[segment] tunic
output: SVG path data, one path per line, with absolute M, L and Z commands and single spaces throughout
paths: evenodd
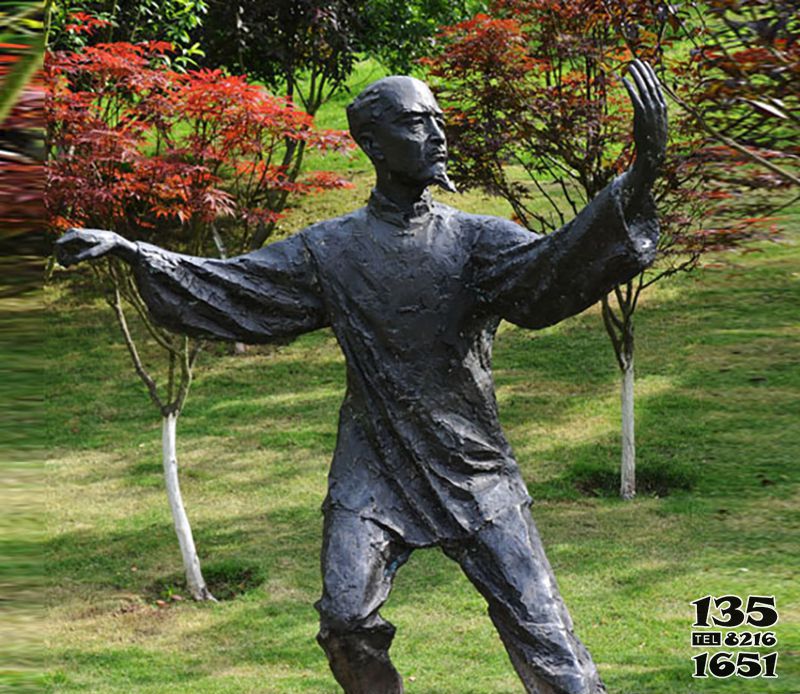
M 324 507 L 349 510 L 386 528 L 410 546 L 423 546 L 467 538 L 508 507 L 531 502 L 512 451 L 500 427 L 491 369 L 492 341 L 501 318 L 533 330 L 551 325 L 590 306 L 617 284 L 629 280 L 653 261 L 659 231 L 654 206 L 649 194 L 622 208 L 618 178 L 562 229 L 541 237 L 505 219 L 468 214 L 432 201 L 428 192 L 410 209 L 401 209 L 375 189 L 367 206 L 342 217 L 324 221 L 252 253 L 225 260 L 190 257 L 141 243 L 134 267 L 139 289 L 155 320 L 169 329 L 199 337 L 261 343 L 330 326 L 346 358 L 347 382 Z

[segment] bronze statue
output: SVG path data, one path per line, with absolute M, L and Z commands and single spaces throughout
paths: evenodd
M 589 653 L 576 636 L 529 511 L 531 501 L 499 421 L 491 370 L 491 346 L 501 318 L 532 330 L 551 325 L 594 304 L 615 285 L 629 280 L 653 262 L 659 229 L 650 190 L 664 156 L 667 129 L 665 104 L 655 73 L 638 60 L 629 67 L 635 85 L 625 82 L 634 106 L 635 162 L 565 227 L 543 238 L 501 218 L 466 214 L 433 201 L 427 189 L 432 182 L 453 191 L 446 169 L 447 153 L 442 114 L 430 90 L 411 77 L 387 77 L 366 88 L 347 109 L 351 133 L 375 165 L 377 182 L 367 206 L 340 218 L 323 221 L 260 250 L 228 260 L 195 258 L 128 241 L 110 231 L 72 230 L 58 242 L 58 259 L 65 265 L 111 253 L 132 264 L 141 294 L 155 319 L 170 329 L 202 337 L 260 343 L 331 326 L 347 360 L 347 385 L 325 503 L 319 639 L 335 677 L 348 694 L 395 694 L 403 691 L 402 680 L 388 656 L 395 628 L 379 616 L 397 571 L 415 548 L 438 546 L 456 562 L 488 602 L 489 613 L 527 692 L 583 694 L 605 691 Z

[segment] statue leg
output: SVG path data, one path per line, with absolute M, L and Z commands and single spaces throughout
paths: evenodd
M 323 596 L 315 605 L 320 615 L 320 629 L 317 639 L 327 656 L 334 676 L 347 694 L 403 694 L 402 679 L 391 662 L 388 652 L 396 628 L 381 618 L 378 611 L 388 598 L 396 570 L 408 559 L 410 549 L 397 542 L 388 532 L 373 522 L 346 511 L 331 510 L 326 513 L 322 554 Z
M 443 547 L 448 556 L 458 561 L 467 576 L 487 601 L 491 618 L 518 674 L 529 694 L 597 694 L 605 691 L 590 654 L 574 633 L 572 621 L 561 597 L 553 574 L 527 506 L 509 508 L 485 526 L 469 541 Z

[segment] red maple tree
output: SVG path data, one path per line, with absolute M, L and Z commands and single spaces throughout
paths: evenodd
M 136 44 L 118 42 L 88 46 L 79 51 L 48 53 L 45 68 L 48 91 L 49 151 L 47 202 L 51 225 L 58 231 L 74 225 L 112 228 L 132 238 L 157 238 L 168 245 L 171 238 L 195 252 L 208 251 L 213 226 L 225 232 L 231 251 L 247 249 L 256 228 L 273 223 L 284 213 L 289 197 L 350 184 L 331 173 L 315 172 L 300 180 L 282 158 L 288 142 L 303 141 L 311 148 L 344 150 L 353 146 L 346 132 L 316 130 L 310 116 L 240 76 L 231 76 L 217 70 L 175 72 L 163 58 L 171 47 L 163 42 Z
M 423 61 L 437 82 L 435 89 L 445 110 L 455 178 L 463 187 L 480 186 L 507 199 L 517 220 L 529 229 L 545 234 L 563 225 L 629 165 L 634 157 L 632 135 L 633 109 L 619 79 L 634 56 L 659 66 L 671 93 L 688 91 L 680 82 L 695 58 L 672 49 L 683 28 L 674 8 L 654 0 L 623 2 L 608 0 L 493 0 L 487 13 L 441 30 L 439 55 Z M 615 289 L 602 302 L 602 316 L 622 375 L 623 455 L 621 494 L 628 499 L 635 493 L 633 411 L 634 314 L 642 291 L 663 278 L 694 267 L 706 251 L 738 247 L 762 230 L 771 231 L 771 221 L 758 209 L 765 201 L 751 193 L 759 185 L 747 185 L 751 195 L 741 196 L 741 178 L 764 185 L 766 174 L 746 169 L 753 162 L 732 155 L 733 149 L 710 138 L 690 110 L 670 109 L 670 144 L 664 170 L 655 190 L 663 229 L 656 268 Z
M 311 117 L 241 76 L 232 76 L 217 70 L 174 71 L 166 57 L 172 46 L 163 42 L 90 44 L 74 51 L 50 52 L 46 57 L 48 151 L 46 200 L 50 225 L 55 234 L 74 226 L 112 229 L 133 240 L 156 241 L 160 246 L 197 255 L 229 255 L 262 244 L 293 197 L 351 184 L 332 173 L 314 172 L 299 178 L 299 161 L 286 156 L 298 141 L 318 150 L 345 150 L 354 146 L 346 132 L 316 130 Z M 102 290 L 116 318 L 136 372 L 162 417 L 162 444 L 165 484 L 181 551 L 189 591 L 196 600 L 214 600 L 203 577 L 177 479 L 176 424 L 186 400 L 202 342 L 167 332 L 152 321 L 138 293 L 129 266 L 107 257 L 90 267 L 98 289 Z M 73 31 L 94 31 L 103 21 L 75 15 Z M 141 358 L 139 346 L 146 339 L 150 344 L 149 354 L 162 354 L 163 360 Z M 133 329 L 125 312 L 136 314 L 143 329 Z

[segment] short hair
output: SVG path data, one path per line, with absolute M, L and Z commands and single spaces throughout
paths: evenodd
M 354 140 L 360 144 L 362 135 L 370 130 L 382 117 L 387 112 L 396 105 L 386 97 L 398 87 L 410 83 L 417 83 L 429 91 L 427 85 L 416 78 L 405 76 L 390 76 L 381 79 L 369 85 L 347 106 L 346 111 L 350 133 Z

